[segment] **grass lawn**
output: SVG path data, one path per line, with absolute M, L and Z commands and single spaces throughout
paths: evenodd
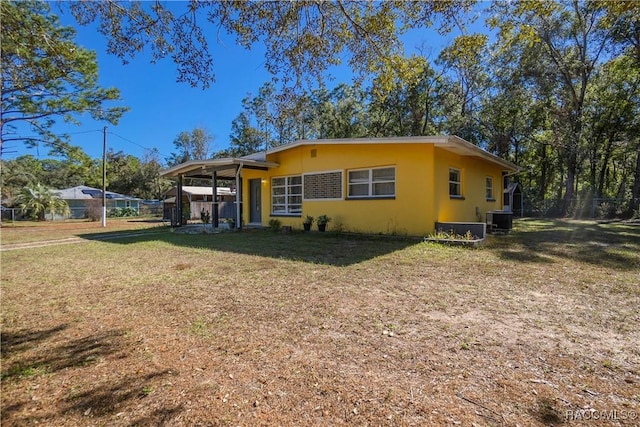
M 133 236 L 99 241 L 101 229 L 53 228 L 27 232 L 21 227 L 2 227 L 2 245 L 81 236 L 78 243 L 5 251 L 1 253 L 2 363 L 1 425 L 104 426 L 164 425 L 173 426 L 314 426 L 364 425 L 381 426 L 460 425 L 464 426 L 639 425 L 640 401 L 640 224 L 536 220 L 517 220 L 512 234 L 491 237 L 478 249 L 446 246 L 407 239 L 311 233 L 275 234 L 268 231 L 187 235 L 135 223 L 106 229 L 108 234 L 135 231 Z
M 128 234 L 151 228 L 158 228 L 163 227 L 162 221 L 157 218 L 149 217 L 136 217 L 134 218 L 108 218 L 107 227 L 103 229 L 101 221 L 75 220 L 37 222 L 29 221 L 3 222 L 0 234 L 0 241 L 3 245 L 20 244 L 65 239 L 73 237 L 108 232 L 115 235 L 118 231 Z

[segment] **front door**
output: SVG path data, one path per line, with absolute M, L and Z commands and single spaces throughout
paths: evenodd
M 250 191 L 250 223 L 256 223 L 260 224 L 262 222 L 261 211 L 261 179 L 249 179 Z

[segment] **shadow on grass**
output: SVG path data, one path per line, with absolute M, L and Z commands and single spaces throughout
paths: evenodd
M 491 249 L 497 250 L 501 258 L 514 261 L 538 263 L 553 263 L 557 259 L 569 259 L 590 264 L 629 271 L 640 268 L 640 224 L 613 223 L 601 224 L 594 222 L 559 220 L 522 219 L 516 221 L 514 229 L 510 234 L 496 238 L 492 243 Z
M 158 409 L 154 411 L 150 414 L 143 417 L 137 419 L 130 423 L 131 426 L 156 426 L 165 425 L 169 423 L 180 415 L 184 410 L 182 403 L 172 408 L 164 408 Z
M 64 370 L 89 368 L 108 356 L 125 357 L 128 345 L 124 333 L 118 329 L 57 343 L 60 338 L 55 336 L 69 327 L 63 324 L 47 330 L 11 333 L 2 331 L 2 355 L 8 362 L 3 363 L 2 382 L 3 386 L 21 387 L 29 385 L 34 378 L 42 375 L 48 376 Z M 62 415 L 75 414 L 89 419 L 95 417 L 111 417 L 124 410 L 127 406 L 140 405 L 141 400 L 149 398 L 155 391 L 162 379 L 173 374 L 167 370 L 148 373 L 136 373 L 125 378 L 101 384 L 91 385 L 81 391 L 73 391 L 58 403 L 56 413 Z M 35 423 L 45 424 L 51 421 L 52 414 L 32 414 L 23 410 L 33 403 L 27 398 L 21 399 L 25 393 L 13 394 L 9 396 L 18 396 L 19 399 L 2 397 L 2 422 L 11 425 L 23 425 Z M 182 411 L 182 405 L 171 408 L 163 408 L 154 412 L 135 422 L 134 425 L 158 425 L 169 421 Z
M 66 342 L 46 351 L 42 351 L 31 357 L 21 357 L 21 353 L 43 346 L 45 341 L 49 340 L 56 334 L 67 328 L 67 324 L 46 330 L 23 333 L 2 333 L 2 349 L 3 357 L 16 356 L 10 363 L 3 365 L 2 380 L 17 379 L 48 373 L 52 373 L 69 368 L 86 366 L 96 362 L 98 359 L 117 352 L 120 348 L 120 342 L 123 332 L 115 330 L 88 336 Z
M 134 234 L 124 232 L 88 234 L 81 236 L 87 239 L 105 241 L 116 244 L 126 244 L 159 241 L 178 246 L 315 263 L 336 266 L 349 266 L 415 245 L 419 240 L 394 236 L 362 235 L 331 233 L 274 233 L 268 230 L 247 230 L 214 234 L 197 233 L 197 225 L 194 234 L 182 233 L 180 229 L 159 228 L 141 231 Z M 520 219 L 515 221 L 514 231 L 506 235 L 494 237 L 484 250 L 495 251 L 503 259 L 526 263 L 555 263 L 559 258 L 624 270 L 640 269 L 640 224 L 613 223 L 601 224 L 593 222 L 561 220 Z
M 541 423 L 547 426 L 554 426 L 562 424 L 566 421 L 562 418 L 560 411 L 555 408 L 554 403 L 551 399 L 543 398 L 538 400 L 537 405 L 533 408 L 530 409 L 529 413 L 536 419 Z
M 87 425 L 93 425 L 89 420 L 101 420 L 95 423 L 101 425 L 112 417 L 117 417 L 119 413 L 125 413 L 129 407 L 138 410 L 144 399 L 150 399 L 156 388 L 163 378 L 173 375 L 170 371 L 165 370 L 146 374 L 128 375 L 124 380 L 91 387 L 81 392 L 73 392 L 65 399 L 60 401 L 53 416 L 79 416 L 87 419 Z M 39 415 L 24 413 L 23 409 L 29 405 L 28 401 L 13 402 L 2 409 L 2 421 L 11 425 L 46 424 L 51 422 L 52 414 Z M 178 404 L 173 407 L 164 407 L 156 410 L 134 421 L 129 425 L 164 425 L 178 416 L 184 409 L 182 404 Z
M 162 231 L 144 232 L 128 236 L 124 234 L 109 236 L 110 233 L 100 233 L 81 236 L 87 239 L 105 241 L 115 244 L 125 244 L 156 241 L 161 241 L 169 244 L 191 248 L 204 249 L 280 259 L 284 259 L 336 266 L 346 266 L 355 264 L 418 244 L 420 240 L 413 238 L 328 233 L 276 233 L 266 230 L 249 229 L 238 232 L 228 232 L 212 234 L 187 234 L 166 229 Z
M 0 340 L 3 358 L 7 357 L 14 353 L 22 351 L 29 347 L 33 346 L 40 342 L 44 341 L 56 334 L 66 329 L 69 326 L 66 324 L 62 324 L 55 327 L 43 330 L 33 331 L 8 332 L 5 330 L 0 333 Z
M 71 413 L 77 413 L 81 415 L 100 417 L 111 414 L 115 415 L 116 411 L 121 412 L 128 403 L 133 404 L 134 401 L 139 404 L 142 399 L 149 398 L 149 395 L 153 393 L 153 384 L 157 383 L 159 379 L 172 375 L 169 370 L 153 372 L 145 375 L 139 375 L 129 376 L 121 381 L 94 387 L 82 392 L 74 394 L 67 399 L 63 407 L 59 408 L 60 412 L 64 414 Z M 165 417 L 171 416 L 180 411 L 180 405 L 162 414 L 157 414 L 151 417 L 154 418 L 161 415 Z

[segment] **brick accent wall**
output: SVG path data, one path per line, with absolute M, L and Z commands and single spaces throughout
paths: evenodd
M 334 172 L 327 172 L 307 174 L 303 175 L 304 183 L 303 194 L 305 200 L 322 199 L 341 199 L 343 196 L 342 171 L 336 171 Z

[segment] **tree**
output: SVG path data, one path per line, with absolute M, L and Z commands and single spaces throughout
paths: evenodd
M 31 155 L 25 155 L 9 161 L 2 160 L 2 195 L 10 200 L 24 188 L 40 183 L 46 187 L 59 189 L 82 185 L 97 187 L 101 186 L 102 173 L 101 164 L 101 159 L 92 159 L 78 147 L 72 147 L 61 159 L 55 158 L 37 159 Z
M 487 76 L 485 66 L 487 57 L 486 52 L 488 37 L 484 34 L 474 34 L 458 36 L 451 45 L 444 48 L 437 60 L 456 77 L 450 86 L 447 110 L 449 132 L 479 145 L 482 139 L 478 132 L 478 106 L 481 98 L 488 87 Z
M 141 186 L 136 192 L 131 194 L 138 197 L 146 199 L 161 199 L 164 194 L 173 187 L 174 184 L 171 180 L 160 178 L 160 173 L 162 166 L 157 149 L 151 151 L 146 153 L 141 162 L 140 172 L 141 178 Z
M 57 135 L 51 131 L 56 119 L 78 124 L 76 116 L 87 112 L 94 118 L 115 124 L 127 108 L 123 107 L 106 107 L 107 101 L 119 100 L 119 91 L 114 88 L 105 89 L 97 86 L 98 70 L 95 53 L 75 44 L 73 40 L 75 32 L 72 28 L 60 26 L 57 16 L 50 14 L 48 3 L 37 1 L 1 1 L 0 6 L 2 55 L 1 59 L 2 69 L 2 109 L 0 121 L 1 133 L 0 146 L 9 141 L 23 141 L 31 145 L 41 143 L 64 151 L 68 146 L 68 138 Z M 35 133 L 35 137 L 25 135 L 24 132 Z
M 35 186 L 24 188 L 16 198 L 17 206 L 27 215 L 40 221 L 45 219 L 47 214 L 51 215 L 53 220 L 56 214 L 68 215 L 70 211 L 67 202 L 61 199 L 57 193 L 38 182 Z
M 140 159 L 132 155 L 125 154 L 123 151 L 114 152 L 113 150 L 109 150 L 106 155 L 107 171 L 107 175 L 108 181 L 107 188 L 111 191 L 122 194 L 131 195 L 135 195 L 142 186 L 141 168 L 141 164 Z
M 256 123 L 256 128 L 260 134 L 263 144 L 264 149 L 268 149 L 278 144 L 274 130 L 274 105 L 276 101 L 274 97 L 276 89 L 272 82 L 267 82 L 260 87 L 257 96 L 252 96 L 249 94 L 242 101 L 243 107 L 249 116 L 254 118 Z
M 229 149 L 218 152 L 215 157 L 239 157 L 248 155 L 260 151 L 264 149 L 263 136 L 257 128 L 251 126 L 249 117 L 247 112 L 242 112 L 232 121 L 232 132 L 230 136 L 230 145 Z
M 350 138 L 366 136 L 367 131 L 365 125 L 365 93 L 357 87 L 341 83 L 334 88 L 330 92 L 322 94 L 318 100 L 319 101 L 317 115 L 317 119 L 320 123 L 320 138 Z
M 612 23 L 614 40 L 622 46 L 626 53 L 634 62 L 633 68 L 629 68 L 631 72 L 637 75 L 640 65 L 640 3 L 629 1 L 613 1 L 606 2 L 604 6 L 607 12 L 605 23 Z M 635 170 L 633 174 L 633 181 L 630 200 L 629 212 L 640 212 L 640 140 L 638 127 L 636 126 L 635 131 L 629 132 L 628 138 L 630 142 L 635 143 Z M 637 111 L 639 103 L 637 90 L 635 96 L 629 97 L 636 102 L 633 102 Z M 637 120 L 638 114 L 635 115 Z
M 621 191 L 621 185 L 631 180 L 631 167 L 624 167 L 633 158 L 639 138 L 636 137 L 640 129 L 640 73 L 633 63 L 633 59 L 626 55 L 621 55 L 598 67 L 593 85 L 587 94 L 588 105 L 585 111 L 585 119 L 586 151 L 588 160 L 588 181 L 591 192 L 597 197 L 616 197 Z
M 176 153 L 172 153 L 170 158 L 166 159 L 169 166 L 175 165 L 186 162 L 190 160 L 202 160 L 210 158 L 210 145 L 214 138 L 212 134 L 206 129 L 202 127 L 197 127 L 190 132 L 184 131 L 179 134 L 173 142 L 174 146 L 179 151 Z
M 442 20 L 440 29 L 444 31 L 450 28 L 458 13 L 470 10 L 473 0 L 449 1 L 366 2 L 358 1 L 268 1 L 185 2 L 186 10 L 178 12 L 176 5 L 165 6 L 158 2 L 151 3 L 123 2 L 108 0 L 97 2 L 75 2 L 69 7 L 80 24 L 99 21 L 99 31 L 108 38 L 108 51 L 127 61 L 132 58 L 146 46 L 150 48 L 153 61 L 170 56 L 178 66 L 178 81 L 205 88 L 215 81 L 212 56 L 208 49 L 207 33 L 216 34 L 222 29 L 235 36 L 237 43 L 249 49 L 258 42 L 264 43 L 266 50 L 265 67 L 269 72 L 295 84 L 305 81 L 316 82 L 325 78 L 328 69 L 346 60 L 354 71 L 362 77 L 374 72 L 393 69 L 402 55 L 403 47 L 399 37 L 408 29 L 431 26 L 437 17 Z
M 386 136 L 407 136 L 430 135 L 442 132 L 443 114 L 443 100 L 447 98 L 444 89 L 448 80 L 443 76 L 445 72 L 436 72 L 426 57 L 415 55 L 405 59 L 404 71 L 396 76 L 380 75 L 375 76 L 369 95 L 370 99 L 368 115 L 369 129 L 369 136 L 377 137 Z M 381 81 L 387 80 L 393 78 L 394 89 L 390 93 L 380 92 L 377 88 L 382 86 Z
M 595 70 L 611 47 L 615 45 L 617 23 L 625 17 L 614 18 L 607 14 L 607 1 L 564 1 L 560 2 L 544 1 L 523 1 L 494 3 L 497 18 L 493 18 L 492 25 L 500 29 L 500 39 L 505 47 L 521 43 L 538 48 L 539 60 L 530 77 L 543 85 L 552 84 L 550 96 L 553 117 L 552 127 L 555 137 L 555 146 L 562 150 L 565 174 L 564 185 L 564 212 L 568 210 L 570 202 L 578 185 L 577 180 L 585 143 L 585 115 L 588 90 L 593 81 Z
M 18 194 L 24 188 L 32 185 L 39 181 L 43 170 L 41 162 L 31 155 L 24 155 L 10 161 L 6 161 L 0 160 L 2 165 L 1 170 L 1 181 L 2 183 L 1 194 L 5 197 L 10 200 Z
M 50 188 L 61 189 L 81 185 L 87 185 L 95 187 L 100 187 L 102 178 L 101 165 L 97 159 L 91 159 L 80 147 L 70 147 L 61 159 L 49 158 L 42 160 L 42 167 L 45 172 L 39 181 Z

